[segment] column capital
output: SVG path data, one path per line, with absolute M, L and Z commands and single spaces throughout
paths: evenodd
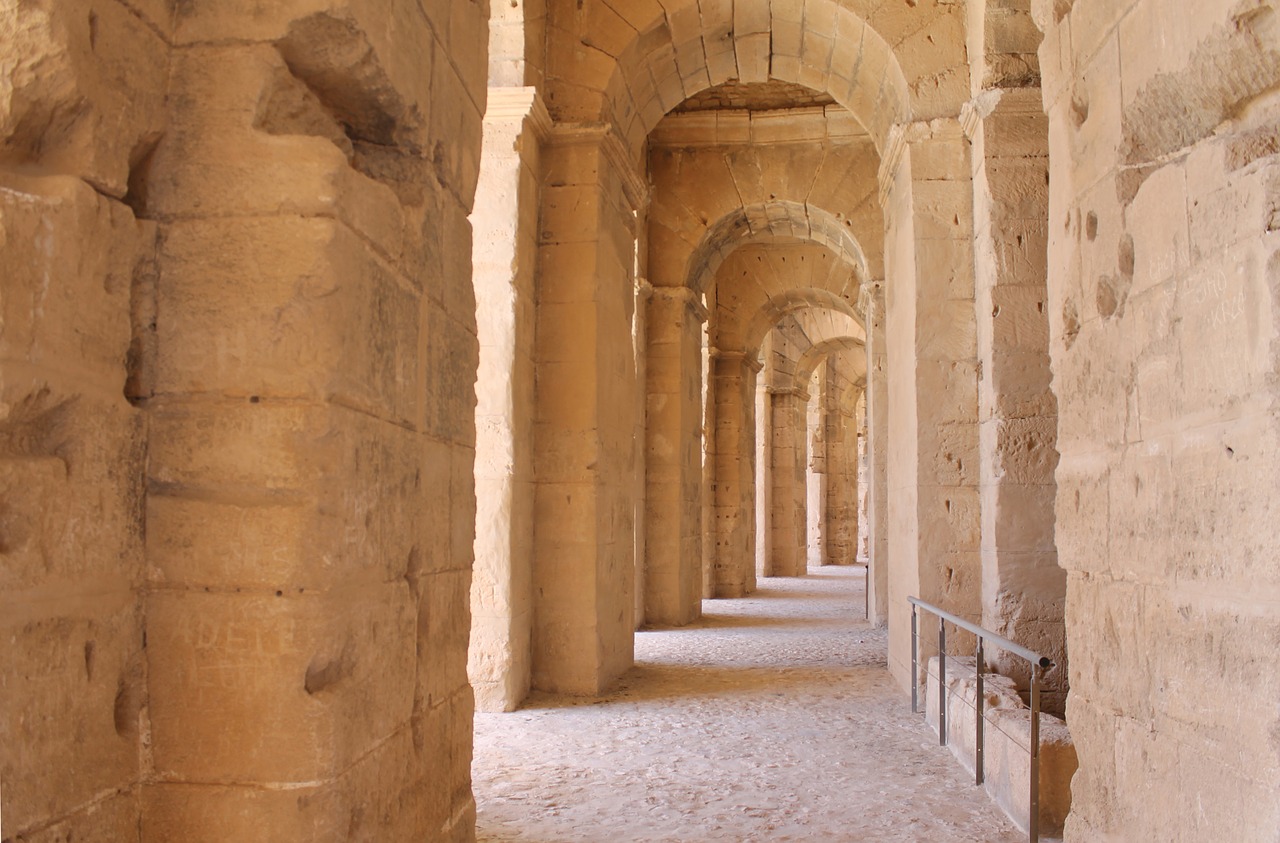
M 882 207 L 887 207 L 892 188 L 906 151 L 910 147 L 930 142 L 962 142 L 966 140 L 959 115 L 952 117 L 943 117 L 891 125 L 886 141 L 878 173 L 879 197 Z
M 769 386 L 765 389 L 769 394 L 775 395 L 795 397 L 806 403 L 812 398 L 807 389 L 796 386 L 783 387 L 775 386 Z
M 649 187 L 628 154 L 625 144 L 610 123 L 553 123 L 549 134 L 548 143 L 552 146 L 595 146 L 618 175 L 628 203 L 632 211 L 637 211 L 649 204 Z
M 1038 86 L 1025 88 L 994 88 L 983 91 L 961 107 L 959 118 L 962 130 L 967 138 L 972 141 L 983 121 L 995 114 L 1014 116 L 1045 116 L 1041 90 Z
M 864 316 L 864 324 L 869 338 L 871 333 L 870 320 L 883 313 L 884 305 L 884 280 L 872 279 L 864 282 L 859 288 L 859 294 L 856 309 Z
M 723 350 L 712 347 L 707 351 L 712 360 L 732 363 L 736 362 L 756 373 L 761 372 L 765 364 L 755 356 L 742 351 Z
M 707 323 L 709 316 L 709 311 L 703 303 L 701 295 L 687 287 L 652 286 L 651 300 L 673 303 L 683 303 L 700 322 Z
M 490 87 L 487 93 L 487 103 L 484 123 L 491 124 L 526 120 L 540 143 L 545 143 L 551 134 L 553 121 L 539 92 L 535 87 Z

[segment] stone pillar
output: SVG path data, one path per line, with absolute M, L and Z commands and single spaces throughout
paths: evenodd
M 708 456 L 712 474 L 713 598 L 741 598 L 754 590 L 756 524 L 755 520 L 756 434 L 755 404 L 756 379 L 761 366 L 754 358 L 739 352 L 714 351 L 712 355 L 711 387 L 713 396 L 712 445 Z
M 155 375 L 148 465 L 146 646 L 152 780 L 144 795 L 143 841 L 410 839 L 466 840 L 475 826 L 469 779 L 473 697 L 467 678 L 468 606 L 474 543 L 475 384 L 478 356 L 469 210 L 475 192 L 486 90 L 482 67 L 460 72 L 443 43 L 462 53 L 483 49 L 487 11 L 468 4 L 449 16 L 402 16 L 393 28 L 369 2 L 297 18 L 294 4 L 262 4 L 250 15 L 219 4 L 194 4 L 181 17 L 171 81 L 172 124 L 130 191 L 162 226 L 154 309 Z M 433 54 L 429 92 L 420 67 Z
M 771 437 L 769 448 L 771 490 L 770 529 L 772 576 L 804 576 L 807 567 L 806 460 L 806 407 L 810 396 L 804 390 L 794 387 L 771 386 L 768 394 L 771 419 Z
M 825 516 L 828 526 L 823 539 L 820 565 L 849 565 L 856 560 L 859 528 L 858 486 L 859 476 L 858 426 L 854 413 L 861 392 L 843 376 L 838 365 L 839 355 L 829 361 L 828 389 L 824 393 L 827 459 Z
M 828 361 L 824 361 L 815 372 L 810 382 L 810 398 L 805 408 L 807 458 L 805 480 L 806 508 L 806 538 L 805 545 L 806 567 L 821 567 L 824 563 L 826 543 L 834 526 L 828 508 L 833 460 L 828 452 L 830 431 L 828 427 L 828 411 L 826 404 L 830 382 L 827 376 Z
M 555 127 L 544 153 L 546 179 L 543 190 L 536 345 L 537 403 L 535 422 L 534 688 L 557 692 L 592 694 L 600 693 L 632 664 L 634 637 L 634 463 L 635 365 L 631 340 L 635 279 L 636 209 L 643 205 L 644 191 L 620 144 L 604 125 Z
M 648 310 L 654 287 L 643 276 L 643 262 L 636 283 L 632 339 L 636 365 L 635 406 L 642 409 L 647 406 L 648 371 L 647 362 Z M 647 522 L 647 421 L 646 412 L 638 411 L 635 415 L 634 442 L 637 464 L 633 478 L 634 524 L 643 525 Z M 646 589 L 647 527 L 634 530 L 635 559 L 633 600 L 635 629 L 642 629 L 646 622 Z M 645 225 L 642 221 L 638 229 L 643 240 Z M 640 252 L 642 259 L 645 253 L 642 245 Z
M 1048 128 L 1039 88 L 986 91 L 966 111 L 966 130 L 973 142 L 977 338 L 982 377 L 979 382 L 981 543 L 984 625 L 1053 659 L 1055 665 L 1046 678 L 1046 709 L 1063 712 L 1067 679 L 1064 616 L 1067 574 L 1058 566 L 1054 527 L 1057 409 L 1051 387 L 1046 279 L 1048 234 Z M 996 668 L 1028 687 L 1029 672 L 1024 660 L 992 653 Z
M 873 282 L 864 285 L 862 293 L 862 308 L 866 316 L 868 365 L 866 402 L 866 431 L 868 554 L 869 621 L 876 626 L 884 626 L 888 620 L 889 528 L 888 487 L 889 427 L 888 374 L 885 328 L 886 324 L 884 282 Z
M 646 500 L 645 614 L 648 624 L 663 626 L 685 625 L 701 615 L 702 581 L 702 327 L 707 317 L 700 295 L 686 287 L 658 287 L 653 290 L 647 317 Z
M 755 487 L 756 491 L 754 504 L 755 524 L 755 555 L 754 568 L 758 576 L 773 576 L 771 545 L 772 539 L 771 513 L 772 509 L 772 467 L 771 463 L 772 417 L 767 381 L 757 376 L 756 393 L 753 397 L 756 423 L 753 456 L 755 464 Z M 763 367 L 757 360 L 757 372 Z M 766 338 L 766 349 L 769 342 Z
M 533 505 L 533 357 L 535 276 L 539 213 L 540 147 L 551 125 L 545 109 L 533 88 L 494 88 L 489 91 L 484 127 L 484 147 L 473 222 L 475 233 L 473 253 L 480 355 L 478 384 L 476 468 L 477 512 L 474 571 L 471 592 L 471 637 L 468 671 L 478 710 L 511 711 L 527 696 L 531 681 Z
M 886 252 L 890 431 L 889 596 L 890 670 L 906 688 L 910 682 L 910 596 L 917 596 L 978 623 L 981 619 L 978 488 L 977 367 L 973 284 L 972 193 L 968 143 L 957 120 L 937 120 L 894 129 L 882 164 L 881 188 L 888 221 Z M 963 634 L 951 637 L 958 651 L 971 647 Z

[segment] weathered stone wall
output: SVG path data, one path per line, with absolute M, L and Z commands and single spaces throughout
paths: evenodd
M 145 744 L 148 671 L 144 632 L 144 486 L 147 419 L 126 400 L 136 389 L 137 358 L 130 360 L 134 326 L 146 331 L 153 316 L 134 304 L 154 284 L 155 227 L 136 218 L 131 178 L 166 125 L 165 102 L 172 11 L 166 3 L 100 2 L 33 2 L 0 6 L 0 282 L 0 641 L 0 836 L 6 839 L 138 841 L 142 783 L 150 773 Z
M 5 677 L 4 717 L 41 726 L 12 757 L 22 771 L 2 771 L 6 827 L 33 839 L 306 840 L 469 839 L 473 828 L 469 775 L 472 700 L 465 673 L 474 508 L 474 385 L 477 349 L 467 216 L 475 187 L 485 95 L 487 6 L 470 2 L 399 6 L 368 0 L 327 4 L 122 4 L 106 1 L 6 9 L 23 41 L 20 87 L 6 99 L 4 167 L 43 177 L 5 194 L 23 208 L 6 243 L 6 364 L 14 455 L 42 492 L 39 519 L 24 511 L 11 572 L 23 643 Z M 26 338 L 7 332 L 40 316 Z
M 1050 127 L 1049 302 L 1055 390 L 1059 400 L 1057 547 L 1069 577 L 1066 622 L 1071 661 L 1068 720 L 1080 757 L 1067 840 L 1273 840 L 1280 825 L 1280 713 L 1275 705 L 1280 619 L 1275 610 L 1280 581 L 1275 511 L 1280 473 L 1277 335 L 1279 157 L 1280 9 L 1267 0 L 1183 4 L 1166 0 L 1037 2 L 1037 22 L 1046 32 L 1040 55 Z

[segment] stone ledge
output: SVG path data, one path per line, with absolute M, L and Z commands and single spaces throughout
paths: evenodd
M 987 673 L 984 677 L 984 726 L 985 790 L 1020 829 L 1028 829 L 1030 760 L 1030 710 L 1022 701 L 1012 680 L 1003 676 Z M 1060 718 L 1041 712 L 1040 801 L 1040 839 L 1061 837 L 1064 823 L 1071 806 L 1071 781 L 1078 765 L 1077 756 L 1067 725 Z M 974 658 L 947 657 L 947 720 L 948 744 L 953 754 L 967 771 L 974 773 L 976 730 L 976 672 Z M 938 728 L 938 676 L 937 657 L 928 660 L 924 705 L 927 721 L 936 734 Z

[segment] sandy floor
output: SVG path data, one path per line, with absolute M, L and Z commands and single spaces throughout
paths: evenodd
M 474 770 L 480 841 L 623 843 L 627 841 L 809 841 L 1014 843 L 1025 840 L 937 742 L 884 670 L 886 635 L 864 623 L 862 569 L 826 568 L 803 579 L 767 579 L 749 600 L 705 602 L 706 617 L 691 629 L 640 633 L 637 642 L 637 666 L 611 695 L 593 703 L 538 694 L 516 714 L 478 715 Z

